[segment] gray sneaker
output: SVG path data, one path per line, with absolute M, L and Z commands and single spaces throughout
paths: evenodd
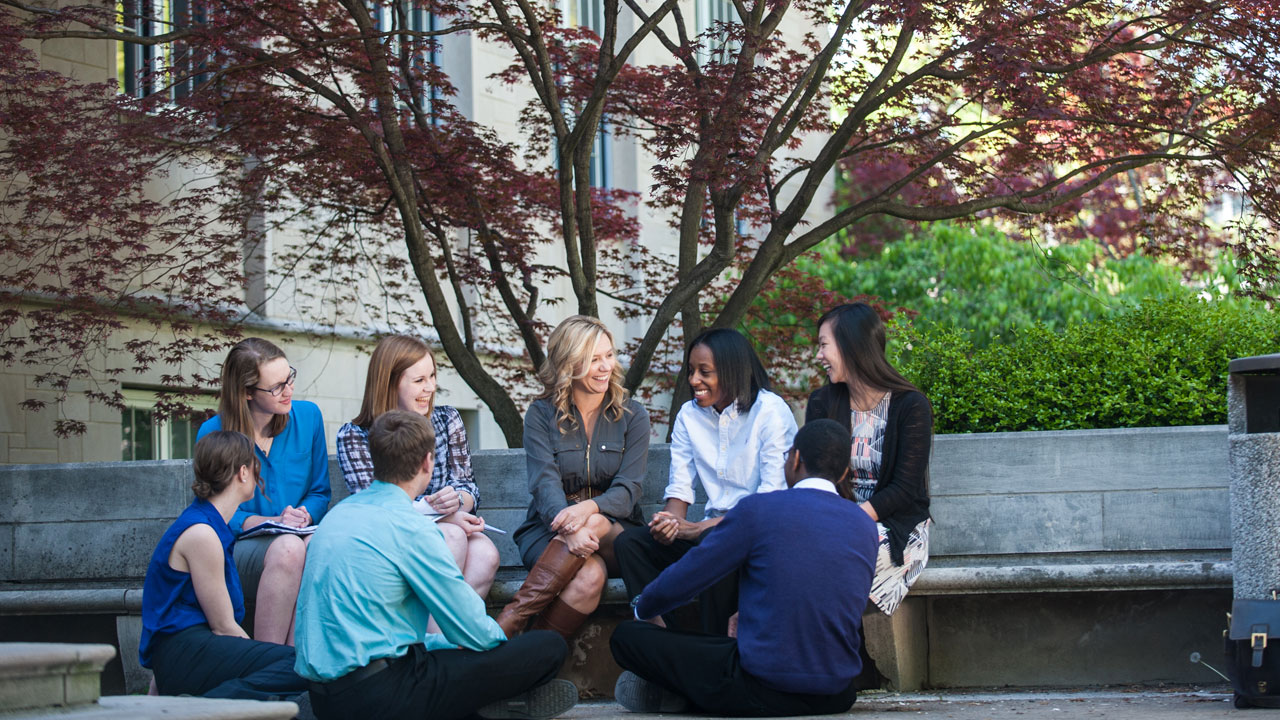
M 312 707 L 311 700 L 309 692 L 304 692 L 293 699 L 299 709 L 297 715 L 295 715 L 294 720 L 317 720 Z
M 650 682 L 629 671 L 623 671 L 615 686 L 615 700 L 629 711 L 639 713 L 682 713 L 689 709 L 690 704 L 687 698 L 670 691 L 655 683 Z
M 545 720 L 559 716 L 575 706 L 579 698 L 576 686 L 570 681 L 557 678 L 520 695 L 488 704 L 478 710 L 477 715 L 492 720 Z

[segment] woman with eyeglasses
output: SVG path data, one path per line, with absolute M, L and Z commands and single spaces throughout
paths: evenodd
M 246 338 L 232 347 L 222 368 L 219 413 L 201 425 L 197 440 L 216 430 L 238 431 L 253 440 L 255 454 L 261 465 L 262 487 L 237 509 L 228 525 L 238 536 L 267 521 L 298 528 L 317 524 L 328 508 L 331 496 L 327 449 L 321 412 L 314 403 L 292 399 L 296 373 L 279 347 L 262 338 Z M 283 533 L 236 540 L 234 557 L 248 607 L 253 606 L 254 639 L 292 645 L 294 610 L 305 560 L 306 542 L 303 536 Z

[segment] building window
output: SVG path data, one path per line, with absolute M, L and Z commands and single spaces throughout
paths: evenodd
M 612 184 L 612 172 L 608 116 L 602 116 L 599 130 L 593 142 L 592 154 L 590 160 L 589 181 L 592 187 L 609 188 Z
M 480 419 L 478 410 L 472 409 L 457 408 L 467 433 L 468 441 L 468 449 L 473 452 L 480 449 Z
M 607 188 L 612 186 L 612 160 L 610 148 L 610 135 L 608 116 L 602 116 L 599 129 L 593 141 L 592 153 L 589 165 L 589 184 L 594 187 Z M 560 8 L 569 26 L 576 26 L 592 30 L 598 36 L 603 37 L 605 26 L 603 0 L 561 0 Z
M 702 37 L 703 46 L 699 53 L 699 58 L 704 62 L 713 62 L 722 63 L 731 62 L 739 49 L 739 44 L 728 39 L 723 25 L 738 24 L 740 21 L 735 8 L 730 0 L 695 0 L 697 34 Z M 702 36 L 710 31 L 710 35 Z
M 179 100 L 189 96 L 195 87 L 207 81 L 207 75 L 200 71 L 205 63 L 196 57 L 185 43 L 177 42 L 154 46 L 125 42 L 117 43 L 117 70 L 121 92 L 137 98 L 163 93 L 171 100 Z M 116 6 L 120 28 L 139 37 L 153 37 L 205 22 L 205 10 L 202 0 L 120 0 Z
M 432 104 L 439 99 L 438 88 L 426 84 L 426 75 L 431 66 L 439 67 L 440 58 L 439 42 L 435 37 L 428 38 L 416 37 L 406 38 L 390 37 L 387 42 L 392 54 L 400 60 L 396 70 L 402 70 L 406 60 L 423 84 L 421 96 L 413 98 L 415 103 L 420 103 L 420 108 L 430 115 L 433 125 L 438 123 L 438 119 L 432 111 Z M 436 16 L 412 0 L 406 0 L 397 4 L 380 6 L 374 16 L 379 32 L 391 32 L 402 30 L 412 32 L 433 32 L 439 29 Z M 401 77 L 399 90 L 405 98 L 409 89 L 408 79 Z
M 216 400 L 211 396 L 190 402 L 196 409 L 188 418 L 171 417 L 163 421 L 155 419 L 154 408 L 157 395 L 154 391 L 127 388 L 122 391 L 126 406 L 121 412 L 121 459 L 127 461 L 138 460 L 191 459 L 197 431 L 201 423 L 216 411 Z
M 603 37 L 605 24 L 604 19 L 604 4 L 602 0 L 565 0 L 568 6 L 564 8 L 566 17 L 569 25 L 587 28 L 593 31 L 599 36 Z

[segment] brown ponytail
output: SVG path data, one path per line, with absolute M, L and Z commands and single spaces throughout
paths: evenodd
M 256 481 L 259 477 L 259 462 L 253 450 L 252 441 L 242 433 L 224 430 L 210 432 L 195 445 L 193 461 L 194 481 L 191 489 L 197 497 L 207 500 L 224 491 L 233 480 L 241 467 L 250 466 Z

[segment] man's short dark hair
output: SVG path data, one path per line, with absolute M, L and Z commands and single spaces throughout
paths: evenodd
M 382 414 L 374 420 L 368 434 L 370 452 L 375 479 L 394 484 L 402 484 L 414 478 L 426 457 L 434 452 L 436 439 L 431 423 L 420 414 L 399 410 L 394 410 Z
M 819 419 L 808 422 L 796 433 L 793 444 L 809 475 L 837 482 L 849 468 L 852 441 L 850 432 L 833 419 Z

